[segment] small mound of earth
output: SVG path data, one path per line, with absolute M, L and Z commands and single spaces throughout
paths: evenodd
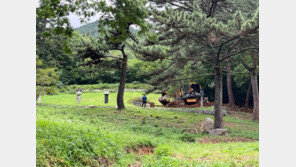
M 98 158 L 99 164 L 100 165 L 111 166 L 112 164 L 108 159 L 101 156 L 101 157 Z
M 143 146 L 145 147 L 131 148 L 126 148 L 127 153 L 129 153 L 133 152 L 137 154 L 153 154 L 154 152 L 155 147 L 151 147 Z
M 171 102 L 165 105 L 161 105 L 160 107 L 168 107 L 175 108 L 179 108 L 181 107 L 180 102 L 176 102 L 174 101 L 172 102 Z M 189 108 L 195 108 L 200 107 L 200 103 L 195 103 L 197 104 L 193 104 L 189 105 L 183 104 L 182 107 Z M 214 102 L 207 102 L 209 103 L 204 103 L 203 106 L 205 107 L 214 106 Z
M 212 138 L 204 137 L 206 138 L 202 138 L 198 140 L 197 141 L 197 142 L 205 144 L 210 143 L 221 143 L 236 142 L 252 142 L 256 141 L 256 140 L 240 137 L 233 137 L 229 138 L 225 137 L 217 138 Z
M 128 167 L 142 167 L 141 162 L 137 162 L 136 164 L 129 164 Z
M 226 110 L 231 112 L 229 113 L 234 112 L 238 112 L 236 111 L 240 112 L 244 112 L 251 113 L 253 112 L 253 109 L 251 108 L 246 108 L 235 105 L 232 107 L 228 104 L 223 104 L 223 105 L 226 109 Z

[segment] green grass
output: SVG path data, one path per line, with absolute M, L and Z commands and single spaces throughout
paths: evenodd
M 250 120 L 251 115 L 237 113 L 236 115 L 224 117 L 225 126 L 228 130 L 230 134 L 226 137 L 211 137 L 205 134 L 185 134 L 181 133 L 182 129 L 187 128 L 199 128 L 200 122 L 207 117 L 214 118 L 211 116 L 185 112 L 150 110 L 144 110 L 140 108 L 129 108 L 120 113 L 115 109 L 109 108 L 91 108 L 87 109 L 75 107 L 75 95 L 74 102 L 69 102 L 65 101 L 66 94 L 62 94 L 57 96 L 45 96 L 42 100 L 48 104 L 73 105 L 73 107 L 59 106 L 53 107 L 41 106 L 37 106 L 37 166 L 99 166 L 99 162 L 107 159 L 114 166 L 127 166 L 130 164 L 140 164 L 143 166 L 248 166 L 259 166 L 259 134 L 258 123 Z M 196 141 L 205 139 L 210 140 L 230 139 L 239 137 L 251 140 L 253 142 L 237 143 L 231 142 L 227 143 L 221 142 L 216 144 L 212 143 L 200 143 Z M 155 147 L 154 154 L 139 154 L 131 152 L 127 153 L 126 148 L 133 148 L 144 147 Z M 186 142 L 186 136 L 191 136 L 195 141 L 193 142 Z M 56 102 L 55 98 L 60 98 Z
M 90 105 L 101 106 L 117 106 L 116 99 L 117 93 L 113 92 L 112 91 L 109 95 L 109 101 L 106 105 L 104 102 L 104 93 L 102 92 L 91 92 L 87 93 L 82 93 L 81 103 L 77 104 L 76 98 L 76 94 L 61 93 L 59 94 L 42 96 L 42 104 L 55 105 L 61 105 L 80 106 L 86 106 Z M 144 92 L 125 92 L 124 94 L 124 98 L 125 106 L 130 107 L 135 107 L 133 103 L 133 99 L 137 99 L 141 100 L 142 95 L 143 96 Z M 158 94 L 152 93 L 147 95 L 148 101 L 148 102 L 152 102 L 156 105 L 161 105 L 161 104 L 158 100 L 158 98 L 162 95 Z M 202 108 L 208 110 L 212 110 L 214 109 L 213 105 L 212 107 L 204 107 Z M 190 108 L 193 109 L 201 109 L 199 108 Z M 173 99 L 172 97 L 171 100 Z
M 116 97 L 117 93 L 112 93 L 112 91 L 109 95 L 109 101 L 106 105 L 104 102 L 104 93 L 102 92 L 93 92 L 89 93 L 82 93 L 81 99 L 81 103 L 77 104 L 76 98 L 76 94 L 69 94 L 63 93 L 56 95 L 51 95 L 43 96 L 42 99 L 42 104 L 61 105 L 70 105 L 77 106 L 81 105 L 84 106 L 88 105 L 105 106 L 116 106 Z M 135 106 L 130 101 L 135 98 L 138 97 L 142 97 L 144 92 L 125 92 L 124 95 L 125 106 Z M 150 94 L 147 96 L 149 102 L 154 102 L 157 106 L 161 104 L 157 101 L 160 95 L 156 94 Z

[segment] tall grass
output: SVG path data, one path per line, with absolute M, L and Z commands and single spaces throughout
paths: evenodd
M 143 110 L 139 109 L 127 109 L 122 113 L 118 113 L 115 109 L 107 108 L 91 108 L 87 109 L 72 107 L 53 107 L 37 106 L 37 165 L 40 166 L 98 166 L 104 162 L 106 166 L 109 162 L 112 166 L 127 166 L 130 164 L 140 164 L 145 167 L 148 166 L 252 166 L 258 166 L 259 148 L 258 140 L 259 136 L 258 124 L 246 119 L 240 119 L 239 117 L 231 116 L 225 117 L 225 126 L 231 133 L 225 138 L 242 137 L 255 140 L 254 142 L 238 143 L 211 143 L 205 144 L 197 142 L 186 142 L 181 139 L 185 134 L 181 133 L 182 129 L 187 128 L 198 128 L 202 120 L 208 117 L 214 117 L 193 113 L 188 113 L 172 111 Z M 136 148 L 143 147 L 155 147 L 154 154 L 141 154 L 133 152 L 127 152 L 125 148 Z M 192 136 L 196 141 L 206 138 L 219 139 L 220 137 L 213 138 L 206 134 L 199 133 Z

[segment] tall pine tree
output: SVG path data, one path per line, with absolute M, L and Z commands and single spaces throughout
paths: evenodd
M 253 35 L 258 33 L 259 23 L 259 11 L 254 11 L 254 16 L 246 20 L 241 11 L 219 12 L 216 7 L 220 3 L 224 3 L 221 1 L 212 1 L 205 5 L 204 4 L 190 1 L 186 2 L 178 3 L 174 1 L 169 2 L 163 1 L 155 1 L 160 5 L 166 4 L 164 10 L 151 5 L 150 9 L 151 13 L 150 21 L 155 25 L 155 35 L 151 35 L 146 41 L 136 41 L 130 44 L 134 51 L 143 55 L 143 59 L 150 61 L 161 60 L 170 60 L 167 67 L 157 72 L 162 72 L 157 77 L 157 82 L 167 82 L 173 79 L 184 65 L 191 61 L 199 61 L 205 63 L 210 64 L 213 70 L 215 77 L 215 106 L 214 113 L 215 119 L 214 128 L 223 128 L 222 105 L 222 63 L 234 55 L 257 48 L 251 47 L 239 47 L 241 42 Z M 226 8 L 228 4 L 224 6 Z

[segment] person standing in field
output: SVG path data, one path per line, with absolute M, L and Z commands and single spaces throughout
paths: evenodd
M 142 98 L 142 107 L 146 107 L 147 99 L 146 95 L 144 94 Z
M 81 98 L 81 93 L 82 95 L 81 89 L 78 88 L 76 93 L 77 97 L 76 99 L 78 104 L 80 104 Z

